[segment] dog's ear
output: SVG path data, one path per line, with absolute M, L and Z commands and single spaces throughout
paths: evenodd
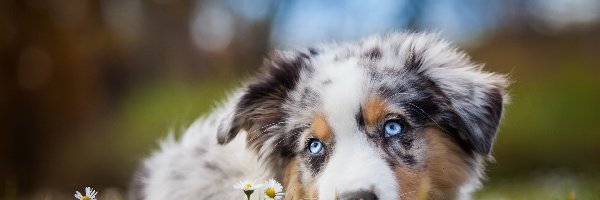
M 218 129 L 217 138 L 219 144 L 225 144 L 233 140 L 240 131 L 244 130 L 250 133 L 254 131 L 283 121 L 285 117 L 281 107 L 288 95 L 295 87 L 300 78 L 300 74 L 303 67 L 306 67 L 307 54 L 299 52 L 274 52 L 263 62 L 263 69 L 257 78 L 244 88 L 242 96 L 238 99 L 233 112 L 222 121 Z
M 433 73 L 438 75 L 435 82 L 445 95 L 449 105 L 450 119 L 448 125 L 457 132 L 459 137 L 478 153 L 485 156 L 490 154 L 495 136 L 501 120 L 504 106 L 509 100 L 505 92 L 508 82 L 505 76 L 481 71 L 480 67 L 472 66 L 454 68 L 443 72 Z
M 440 91 L 445 99 L 443 105 L 445 113 L 442 117 L 446 126 L 453 130 L 446 130 L 457 134 L 462 143 L 475 152 L 485 156 L 489 156 L 503 112 L 503 108 L 510 100 L 505 91 L 509 84 L 506 76 L 482 71 L 483 65 L 474 64 L 466 54 L 456 49 L 448 42 L 442 40 L 436 35 L 426 37 L 419 37 L 411 41 L 411 45 L 407 45 L 410 50 L 405 62 L 406 69 L 414 72 L 430 79 Z

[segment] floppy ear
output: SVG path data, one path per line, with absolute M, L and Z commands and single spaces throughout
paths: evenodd
M 240 131 L 244 130 L 250 133 L 255 130 L 283 121 L 285 117 L 281 107 L 285 101 L 290 91 L 294 89 L 300 77 L 301 69 L 306 66 L 305 61 L 309 58 L 307 54 L 297 52 L 293 53 L 289 52 L 274 52 L 264 61 L 262 73 L 257 78 L 244 88 L 243 93 L 236 104 L 233 112 L 221 122 L 218 129 L 217 138 L 219 144 L 225 144 L 233 140 Z
M 426 35 L 422 37 L 418 37 L 410 41 L 412 45 L 407 45 L 410 50 L 405 62 L 406 69 L 414 71 L 429 78 L 437 87 L 445 98 L 443 105 L 445 110 L 443 118 L 445 125 L 449 127 L 453 133 L 473 151 L 485 156 L 489 156 L 493 143 L 503 112 L 503 107 L 510 100 L 505 91 L 508 84 L 506 76 L 482 71 L 483 66 L 472 63 L 467 55 L 453 47 L 450 43 L 441 39 L 436 35 Z
M 477 153 L 484 155 L 489 156 L 493 143 L 503 112 L 503 107 L 509 100 L 505 92 L 508 83 L 505 76 L 481 71 L 480 67 L 471 66 L 450 69 L 444 73 L 440 72 L 436 82 L 449 101 L 451 120 L 450 126 L 456 130 L 461 138 L 473 147 Z

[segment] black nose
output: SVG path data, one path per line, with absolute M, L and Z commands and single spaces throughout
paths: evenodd
M 362 191 L 347 192 L 340 195 L 340 199 L 343 200 L 377 200 L 378 198 L 373 192 L 369 191 L 361 190 Z

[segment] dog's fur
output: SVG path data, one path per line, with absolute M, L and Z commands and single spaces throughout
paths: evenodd
M 264 180 L 271 177 L 283 183 L 287 199 L 354 199 L 469 199 L 472 192 L 480 186 L 484 162 L 488 159 L 507 98 L 505 91 L 508 83 L 505 76 L 481 71 L 482 65 L 473 64 L 468 57 L 434 34 L 393 33 L 371 37 L 354 43 L 330 44 L 294 51 L 276 51 L 265 60 L 263 72 L 255 79 L 233 93 L 223 105 L 206 117 L 195 122 L 179 140 L 168 139 L 162 143 L 161 149 L 144 162 L 136 177 L 132 194 L 135 199 L 244 199 L 243 192 L 231 188 L 234 183 L 243 179 Z M 402 123 L 406 131 L 396 136 L 385 136 L 382 127 L 386 120 L 395 120 Z M 309 154 L 307 141 L 322 140 L 325 150 L 321 155 Z

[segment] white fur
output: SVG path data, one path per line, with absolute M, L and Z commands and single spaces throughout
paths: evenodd
M 318 181 L 319 198 L 324 199 L 333 199 L 343 193 L 361 190 L 369 191 L 373 190 L 381 200 L 392 200 L 398 197 L 398 188 L 393 171 L 389 167 L 374 148 L 364 139 L 365 135 L 356 131 L 337 137 L 335 149 L 331 158 Z
M 235 139 L 228 144 L 223 146 L 217 144 L 216 133 L 217 127 L 223 118 L 228 115 L 233 107 L 232 100 L 210 115 L 195 122 L 185 131 L 180 140 L 174 140 L 172 136 L 160 143 L 161 148 L 148 159 L 144 161 L 143 165 L 148 175 L 140 180 L 144 187 L 142 191 L 144 197 L 148 200 L 183 199 L 245 199 L 243 192 L 233 189 L 233 184 L 242 180 L 250 180 L 263 181 L 271 178 L 272 174 L 260 167 L 256 155 L 246 149 L 246 134 L 242 133 Z M 206 166 L 207 162 L 221 170 L 217 171 Z M 253 195 L 256 199 L 259 195 Z
M 319 62 L 315 63 L 317 72 L 316 71 L 317 76 L 323 76 L 316 79 L 319 80 L 328 78 L 333 83 L 330 85 L 318 87 L 321 88 L 320 95 L 322 98 L 322 109 L 329 122 L 334 122 L 338 128 L 346 127 L 350 128 L 357 127 L 355 117 L 354 117 L 360 108 L 361 102 L 364 98 L 365 94 L 364 81 L 366 74 L 355 64 L 356 60 L 350 59 L 340 63 L 333 64 L 333 65 L 326 61 L 321 63 Z M 350 134 L 349 130 L 336 130 L 336 134 Z
M 366 88 L 365 80 L 367 75 L 362 67 L 356 65 L 357 60 L 349 59 L 331 66 L 329 58 L 324 58 L 315 62 L 317 73 L 316 80 L 331 79 L 331 85 L 324 86 L 320 92 L 323 100 L 322 109 L 335 134 L 335 148 L 332 156 L 318 180 L 317 185 L 320 199 L 333 199 L 343 193 L 361 190 L 369 191 L 374 189 L 380 200 L 396 199 L 397 195 L 397 185 L 392 171 L 378 153 L 376 149 L 369 144 L 364 133 L 358 130 L 355 116 L 366 96 Z

